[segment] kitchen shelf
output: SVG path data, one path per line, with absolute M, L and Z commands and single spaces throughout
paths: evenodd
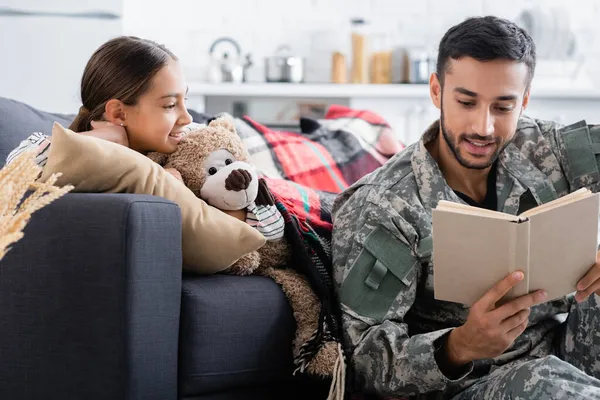
M 189 95 L 215 96 L 266 97 L 297 97 L 326 98 L 369 97 L 386 98 L 409 97 L 429 97 L 429 85 L 403 84 L 309 84 L 276 83 L 246 83 L 242 84 L 228 83 L 217 84 L 203 83 L 189 83 Z
M 191 82 L 189 86 L 189 95 L 193 96 L 230 97 L 275 97 L 298 98 L 378 98 L 382 99 L 389 98 L 429 98 L 429 84 L 322 84 L 262 83 L 245 83 L 241 84 L 229 83 L 216 84 L 206 83 L 197 83 Z M 538 98 L 564 100 L 575 100 L 600 99 L 600 90 L 584 88 L 553 88 L 547 87 L 537 88 L 533 88 L 532 98 Z

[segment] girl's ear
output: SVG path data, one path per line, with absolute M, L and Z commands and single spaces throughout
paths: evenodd
M 107 121 L 120 126 L 126 126 L 126 120 L 125 105 L 119 100 L 115 99 L 111 99 L 106 103 L 105 108 L 104 117 Z

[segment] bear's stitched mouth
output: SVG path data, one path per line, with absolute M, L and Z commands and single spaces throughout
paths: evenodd
M 222 201 L 227 205 L 230 207 L 241 207 L 241 205 L 237 205 L 231 204 L 224 199 L 226 198 L 223 198 Z M 243 192 L 245 197 L 245 201 L 242 204 L 248 203 L 248 197 L 247 192 L 245 189 Z

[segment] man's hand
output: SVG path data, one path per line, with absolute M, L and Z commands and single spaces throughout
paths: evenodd
M 577 291 L 575 297 L 576 302 L 583 302 L 593 293 L 600 295 L 600 270 L 599 257 L 600 253 L 597 253 L 596 260 L 596 264 L 592 266 L 586 275 L 578 282 L 577 287 Z
M 464 325 L 453 330 L 449 336 L 447 346 L 447 354 L 451 364 L 458 366 L 477 360 L 497 357 L 509 348 L 517 337 L 526 329 L 530 312 L 530 307 L 543 301 L 546 295 L 545 291 L 537 291 L 511 300 L 496 308 L 496 303 L 504 297 L 512 287 L 524 278 L 523 272 L 518 271 L 509 275 L 498 283 L 485 294 L 482 298 L 472 305 L 467 320 Z

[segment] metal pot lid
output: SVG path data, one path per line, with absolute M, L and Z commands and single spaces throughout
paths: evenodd
M 295 55 L 293 55 L 292 51 L 290 46 L 284 44 L 277 47 L 273 56 L 267 56 L 266 60 L 273 62 L 277 62 L 279 64 L 287 64 L 292 66 L 304 63 L 303 62 L 303 58 Z

